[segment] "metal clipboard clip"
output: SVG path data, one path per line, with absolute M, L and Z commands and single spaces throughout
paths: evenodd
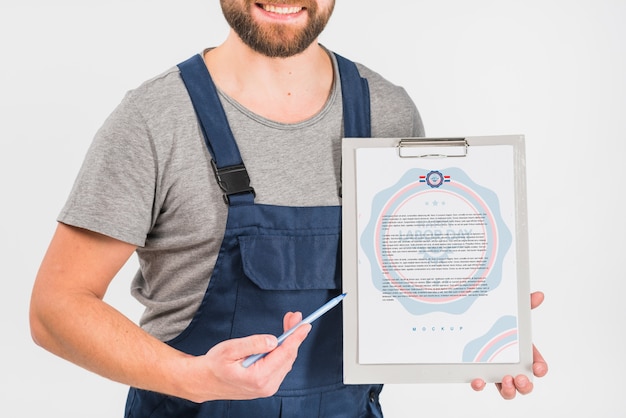
M 401 158 L 435 158 L 458 157 L 466 157 L 469 144 L 465 138 L 438 138 L 434 139 L 416 138 L 401 139 L 398 145 L 398 153 Z

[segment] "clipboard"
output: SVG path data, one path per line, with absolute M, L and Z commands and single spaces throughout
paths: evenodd
M 500 382 L 504 376 L 524 374 L 532 379 L 532 354 L 524 135 L 501 135 L 452 138 L 343 138 L 342 143 L 342 222 L 343 291 L 347 293 L 343 306 L 344 384 L 415 383 L 458 383 L 480 378 L 488 382 Z

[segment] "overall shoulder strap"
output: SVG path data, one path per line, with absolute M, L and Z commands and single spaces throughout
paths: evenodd
M 212 157 L 212 164 L 218 184 L 223 189 L 225 201 L 229 204 L 251 204 L 254 199 L 254 191 L 250 184 L 250 180 L 246 170 L 213 81 L 201 55 L 197 54 L 178 65 L 184 83 L 189 94 L 199 121 L 206 145 Z M 370 100 L 368 81 L 361 77 L 355 63 L 335 53 L 340 75 L 343 103 L 344 137 L 371 137 Z
M 251 204 L 254 199 L 254 191 L 250 184 L 250 180 L 218 95 L 216 88 L 201 55 L 197 54 L 178 65 L 184 83 L 189 94 L 202 129 L 206 145 L 212 157 L 212 165 L 218 183 L 224 194 L 224 198 L 227 204 Z
M 338 65 L 340 75 L 343 100 L 344 126 L 344 137 L 371 137 L 370 98 L 369 86 L 367 80 L 361 77 L 355 64 L 351 61 L 335 53 Z

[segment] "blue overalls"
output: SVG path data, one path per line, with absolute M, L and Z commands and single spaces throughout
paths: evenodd
M 216 344 L 228 339 L 263 333 L 278 335 L 282 333 L 282 319 L 286 311 L 300 311 L 306 316 L 327 301 L 341 293 L 341 208 L 337 206 L 309 207 L 291 207 L 254 204 L 254 193 L 214 85 L 201 56 L 197 55 L 179 65 L 183 79 L 191 97 L 211 155 L 215 174 L 229 208 L 225 234 L 210 282 L 200 307 L 188 327 L 168 344 L 184 352 L 194 355 L 203 355 Z M 126 418 L 181 418 L 230 417 L 235 418 L 382 417 L 378 397 L 383 385 L 343 385 L 342 380 L 342 321 L 340 305 L 317 320 L 299 350 L 297 359 L 275 396 L 245 401 L 213 401 L 200 404 L 131 387 L 126 407 Z M 354 64 L 337 55 L 342 87 L 345 137 L 370 137 L 369 91 L 366 80 L 361 78 Z

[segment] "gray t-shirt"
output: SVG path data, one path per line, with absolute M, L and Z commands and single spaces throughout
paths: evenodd
M 226 223 L 227 209 L 215 180 L 208 153 L 190 99 L 180 76 L 178 68 L 174 67 L 129 92 L 96 134 L 66 204 L 58 218 L 60 222 L 94 231 L 136 245 L 140 268 L 132 283 L 132 294 L 146 307 L 140 323 L 145 330 L 165 342 L 178 335 L 189 323 L 202 301 L 221 243 Z M 325 107 L 309 120 L 293 124 L 277 123 L 255 114 L 220 92 L 220 98 L 256 193 L 256 203 L 295 206 L 341 205 L 339 196 L 342 126 L 342 96 L 335 58 L 335 82 Z M 358 65 L 359 73 L 370 82 L 372 137 L 412 137 L 425 135 L 418 111 L 404 89 L 394 85 L 364 66 Z

